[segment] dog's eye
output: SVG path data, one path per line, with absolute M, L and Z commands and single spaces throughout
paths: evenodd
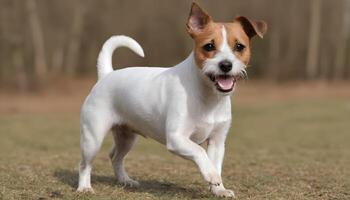
M 234 51 L 241 52 L 245 49 L 245 46 L 244 45 L 240 43 L 236 43 L 234 47 Z
M 205 44 L 203 47 L 204 50 L 208 52 L 216 50 L 215 49 L 215 45 L 212 43 L 207 43 L 209 44 Z

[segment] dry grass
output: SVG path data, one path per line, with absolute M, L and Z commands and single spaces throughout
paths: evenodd
M 227 187 L 234 190 L 239 199 L 350 199 L 350 193 L 350 100 L 346 84 L 335 87 L 318 85 L 274 87 L 270 90 L 267 84 L 254 84 L 248 83 L 240 89 L 233 108 L 234 118 L 230 135 L 227 141 L 227 151 L 224 164 L 223 176 Z M 79 105 L 92 82 L 88 81 L 81 84 L 79 92 L 74 92 L 75 88 L 48 91 L 43 94 L 31 96 L 9 95 L 0 95 L 0 199 L 171 199 L 213 199 L 195 166 L 191 163 L 166 152 L 164 147 L 151 140 L 140 139 L 137 145 L 127 157 L 126 167 L 130 175 L 141 182 L 141 187 L 137 189 L 123 188 L 116 185 L 107 153 L 111 145 L 110 135 L 106 140 L 94 163 L 92 182 L 96 195 L 78 194 L 74 192 L 77 185 L 77 166 L 79 159 Z

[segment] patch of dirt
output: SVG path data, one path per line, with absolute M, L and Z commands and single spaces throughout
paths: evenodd
M 0 92 L 0 113 L 44 113 L 53 112 L 62 113 L 60 112 L 69 113 L 75 113 L 80 111 L 80 107 L 88 93 L 95 83 L 95 79 L 80 79 L 78 80 L 62 80 L 58 81 L 46 88 L 38 92 L 24 93 L 18 93 L 11 91 Z

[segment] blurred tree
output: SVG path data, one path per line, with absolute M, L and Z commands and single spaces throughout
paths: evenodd
M 39 17 L 36 0 L 26 0 L 25 3 L 27 10 L 28 14 L 28 18 L 31 32 L 32 39 L 34 50 L 34 65 L 35 73 L 37 80 L 38 83 L 40 84 L 46 80 L 48 68 L 47 65 L 45 48 L 44 39 L 43 33 Z
M 277 24 L 281 24 L 283 20 L 279 11 L 281 10 L 283 6 L 281 1 L 276 1 L 274 7 L 275 5 L 276 10 L 275 12 L 271 12 L 269 13 L 270 17 L 270 22 L 273 24 L 269 24 L 269 31 L 268 35 L 269 41 L 268 63 L 266 68 L 265 71 L 265 76 L 273 80 L 278 80 L 281 74 L 281 64 L 282 64 L 280 59 L 281 57 L 281 42 L 282 38 L 281 35 L 281 31 L 282 31 L 280 26 L 277 26 Z
M 144 47 L 146 59 L 139 58 L 129 51 L 121 49 L 113 59 L 117 67 L 139 65 L 172 66 L 186 57 L 192 49 L 193 44 L 185 29 L 185 25 L 191 1 L 155 0 L 142 1 L 132 0 L 62 0 L 58 1 L 36 0 L 0 0 L 0 81 L 2 85 L 7 84 L 16 85 L 24 91 L 36 84 L 44 84 L 47 77 L 74 76 L 84 76 L 90 73 L 95 74 L 95 66 L 98 53 L 104 41 L 110 36 L 116 34 L 124 34 L 135 38 Z M 335 80 L 350 79 L 350 0 L 327 1 L 317 0 L 248 0 L 244 1 L 234 0 L 211 1 L 205 0 L 198 0 L 198 3 L 210 13 L 215 21 L 231 21 L 236 15 L 245 15 L 253 19 L 265 19 L 269 25 L 269 29 L 264 40 L 254 40 L 252 47 L 253 53 L 251 65 L 249 72 L 253 77 L 274 80 L 316 79 Z
M 67 73 L 71 76 L 75 74 L 78 63 L 78 61 L 80 53 L 80 49 L 82 40 L 81 41 L 83 31 L 86 14 L 87 13 L 89 8 L 90 2 L 89 0 L 77 0 L 79 1 L 75 1 L 75 6 L 74 15 L 72 23 L 72 27 L 71 27 L 67 53 L 66 68 Z
M 21 27 L 24 24 L 21 19 L 22 19 L 23 12 L 14 12 L 12 14 L 13 19 L 16 23 L 13 27 L 16 31 L 18 35 L 17 36 L 12 46 L 12 65 L 14 68 L 15 77 L 16 81 L 16 86 L 19 90 L 20 92 L 24 92 L 28 91 L 29 87 L 29 83 L 28 76 L 25 69 L 24 52 L 22 48 L 23 48 L 24 39 L 23 35 L 26 33 L 21 32 Z M 21 6 L 19 1 L 14 1 L 13 3 L 16 8 L 20 11 L 22 7 Z
M 308 55 L 306 63 L 306 69 L 307 77 L 311 79 L 312 79 L 316 78 L 318 71 L 318 66 L 319 46 L 320 42 L 321 26 L 321 10 L 322 0 L 310 0 L 310 8 L 311 8 L 310 12 L 311 18 L 310 16 L 310 21 L 309 28 L 310 26 L 309 36 L 308 51 Z
M 340 28 L 339 37 L 338 35 L 336 54 L 334 66 L 335 67 L 334 72 L 334 79 L 341 79 L 345 77 L 346 61 L 347 56 L 345 55 L 349 52 L 347 52 L 350 34 L 350 0 L 342 0 L 341 3 L 343 11 L 341 27 Z

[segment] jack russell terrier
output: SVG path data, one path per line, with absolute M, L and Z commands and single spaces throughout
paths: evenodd
M 183 61 L 172 68 L 144 67 L 132 67 L 113 71 L 111 58 L 114 50 L 119 47 L 127 47 L 144 58 L 143 48 L 134 40 L 125 36 L 113 36 L 105 42 L 99 54 L 97 64 L 98 80 L 83 104 L 81 111 L 81 152 L 82 156 L 79 172 L 79 185 L 77 191 L 93 191 L 91 185 L 91 167 L 93 159 L 100 148 L 103 140 L 107 133 L 111 130 L 114 138 L 114 145 L 110 155 L 113 168 L 118 182 L 124 185 L 133 186 L 139 186 L 138 182 L 129 177 L 123 166 L 123 159 L 135 143 L 137 135 L 149 137 L 165 145 L 169 151 L 193 162 L 197 165 L 205 181 L 209 183 L 211 192 L 216 196 L 225 197 L 234 197 L 233 191 L 224 188 L 221 176 L 221 171 L 224 154 L 225 141 L 231 122 L 231 104 L 230 97 L 234 90 L 237 81 L 247 76 L 246 69 L 250 56 L 250 39 L 257 34 L 262 38 L 268 28 L 264 21 L 254 21 L 242 16 L 235 18 L 231 23 L 215 23 L 210 16 L 195 3 L 193 2 L 187 24 L 187 31 L 194 41 L 194 51 Z M 201 145 L 204 141 L 208 144 L 206 151 Z

